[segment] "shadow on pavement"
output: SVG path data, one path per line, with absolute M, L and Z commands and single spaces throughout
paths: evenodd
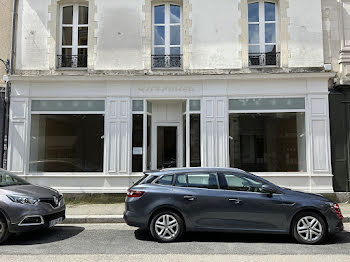
M 337 244 L 346 243 L 350 243 L 350 232 L 346 231 L 343 231 L 337 234 L 333 235 L 332 235 L 328 237 L 324 244 Z
M 293 244 L 297 243 L 295 239 L 291 235 L 268 234 L 255 234 L 249 233 L 245 234 L 237 233 L 197 232 L 188 232 L 183 235 L 179 242 L 215 242 L 238 243 L 288 243 Z M 322 245 L 327 245 L 345 243 L 350 243 L 350 232 L 345 231 L 343 232 L 329 236 Z M 141 230 L 139 229 L 134 232 L 136 239 L 143 241 L 154 241 L 149 231 Z
M 11 235 L 10 238 L 2 245 L 34 245 L 52 243 L 65 240 L 75 236 L 79 234 L 85 230 L 85 227 L 71 226 L 58 226 L 48 229 L 41 230 L 15 235 Z

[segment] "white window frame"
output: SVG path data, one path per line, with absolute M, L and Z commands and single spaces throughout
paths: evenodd
M 249 22 L 249 19 L 248 22 L 248 52 L 250 55 L 249 48 L 251 46 L 259 46 L 260 54 L 264 54 L 266 53 L 265 46 L 268 45 L 276 45 L 276 53 L 279 52 L 278 37 L 278 4 L 276 1 L 256 0 L 254 1 L 249 1 L 248 4 L 259 3 L 259 22 Z M 275 34 L 276 42 L 274 43 L 266 43 L 265 40 L 265 24 L 275 24 Z M 249 25 L 255 25 L 259 25 L 259 44 L 250 44 L 249 41 Z M 275 21 L 265 21 L 265 12 L 264 3 L 270 3 L 275 4 Z
M 182 55 L 182 23 L 182 5 L 174 3 L 168 2 L 164 3 L 162 3 L 154 5 L 153 4 L 152 11 L 152 54 L 155 55 L 155 48 L 160 47 L 164 47 L 165 49 L 165 53 L 164 51 L 165 56 L 170 55 L 170 50 L 173 46 L 174 47 L 180 48 L 180 54 L 178 55 Z M 154 38 L 155 26 L 164 26 L 165 36 L 164 34 L 165 40 L 164 45 L 155 45 L 154 41 L 155 39 Z M 170 42 L 170 27 L 173 26 L 177 26 L 179 25 L 180 27 L 180 45 L 171 45 Z M 159 6 L 163 6 L 164 4 L 165 10 L 165 17 L 164 24 L 156 24 L 155 21 L 155 10 L 154 12 L 155 7 Z M 170 20 L 170 7 L 171 5 L 178 6 L 180 9 L 180 23 L 171 23 Z
M 28 125 L 29 127 L 26 132 L 26 138 L 28 142 L 31 138 L 31 133 L 32 115 L 75 115 L 79 114 L 92 115 L 104 115 L 104 127 L 103 140 L 104 138 L 103 147 L 103 167 L 102 172 L 88 172 L 90 173 L 82 172 L 29 172 L 30 155 L 31 151 L 31 146 L 30 142 L 29 142 L 28 149 L 25 156 L 26 160 L 25 169 L 27 176 L 40 176 L 65 177 L 99 177 L 106 174 L 107 170 L 106 165 L 108 158 L 106 149 L 107 147 L 107 133 L 106 120 L 107 104 L 105 99 L 105 106 L 104 111 L 51 111 L 46 111 L 42 110 L 38 111 L 33 111 L 29 109 L 29 114 Z M 32 100 L 64 100 L 68 101 L 73 100 L 104 100 L 104 99 L 84 98 L 64 98 L 56 99 L 58 98 L 38 97 L 31 97 L 29 104 L 29 108 L 31 108 Z
M 247 109 L 241 110 L 227 110 L 227 119 L 229 119 L 230 114 L 252 114 L 257 113 L 255 114 L 274 113 L 305 113 L 305 136 L 306 134 L 305 140 L 306 168 L 305 172 L 291 172 L 287 171 L 281 172 L 252 172 L 252 173 L 260 176 L 269 177 L 277 177 L 281 175 L 285 177 L 297 177 L 310 176 L 311 169 L 311 153 L 309 145 L 310 145 L 310 141 L 311 137 L 310 136 L 311 132 L 310 127 L 308 123 L 310 122 L 310 118 L 309 114 L 307 110 L 308 106 L 308 101 L 306 96 L 300 95 L 291 96 L 261 96 L 257 97 L 257 96 L 228 97 L 228 101 L 231 99 L 243 99 L 266 98 L 305 98 L 305 109 L 282 109 L 246 110 Z M 227 142 L 229 145 L 229 136 L 227 136 Z M 228 150 L 228 156 L 230 159 L 230 153 Z M 227 164 L 230 165 L 230 160 Z M 229 126 L 228 131 L 229 133 Z
M 81 27 L 88 27 L 88 31 L 89 29 L 89 24 L 80 24 L 78 23 L 79 15 L 79 7 L 81 6 L 89 8 L 89 6 L 85 4 L 65 4 L 67 5 L 62 5 L 60 8 L 60 14 L 59 43 L 59 49 L 58 53 L 61 57 L 62 55 L 62 49 L 65 48 L 71 48 L 72 50 L 72 56 L 74 56 L 78 55 L 78 49 L 80 48 L 84 48 L 88 49 L 88 45 L 78 45 L 78 29 Z M 68 6 L 73 6 L 73 21 L 72 19 L 73 24 L 63 24 L 63 8 L 66 7 L 70 7 Z M 72 27 L 72 45 L 64 45 L 62 44 L 63 36 L 63 27 Z M 72 68 L 78 68 L 77 66 L 73 67 L 72 65 Z M 84 69 L 84 67 L 79 67 L 80 69 Z
M 190 159 L 191 153 L 191 138 L 190 134 L 191 126 L 190 116 L 193 114 L 195 115 L 199 115 L 200 119 L 200 132 L 202 129 L 202 122 L 203 124 L 202 117 L 202 111 L 201 113 L 202 107 L 202 102 L 201 98 L 197 97 L 194 97 L 190 99 L 185 99 L 186 106 L 186 110 L 182 113 L 182 116 L 186 116 L 186 129 L 184 134 L 183 135 L 183 141 L 185 138 L 185 148 L 186 154 L 185 163 L 183 163 L 183 167 L 191 167 L 191 157 Z M 192 100 L 199 100 L 200 104 L 200 110 L 190 110 L 190 101 Z M 202 138 L 201 136 L 200 149 L 200 157 L 201 167 L 203 163 L 202 151 L 203 152 L 202 142 Z M 184 151 L 183 154 L 185 153 Z

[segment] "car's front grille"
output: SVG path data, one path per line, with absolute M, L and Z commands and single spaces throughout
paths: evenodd
M 58 198 L 57 196 L 58 202 L 56 202 L 54 201 L 54 197 L 50 198 L 40 198 L 40 202 L 48 203 L 53 207 L 55 208 L 59 206 L 59 205 L 62 200 L 63 196 L 59 196 Z
M 58 218 L 63 217 L 64 220 L 65 218 L 65 211 L 60 211 L 62 212 L 58 212 L 53 214 L 43 216 L 45 223 Z

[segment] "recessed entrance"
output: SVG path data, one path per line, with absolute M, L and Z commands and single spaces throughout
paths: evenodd
M 159 169 L 166 168 L 177 167 L 177 127 L 175 126 L 158 126 L 157 129 L 157 168 Z

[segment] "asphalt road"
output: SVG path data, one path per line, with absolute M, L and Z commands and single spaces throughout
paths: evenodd
M 148 233 L 128 226 L 124 224 L 85 224 L 83 225 L 60 225 L 46 231 L 25 234 L 11 237 L 7 242 L 0 247 L 0 261 L 30 261 L 29 257 L 36 261 L 91 261 L 97 261 L 96 255 L 105 258 L 100 261 L 113 261 L 116 257 L 120 258 L 130 254 L 134 261 L 139 255 L 146 262 L 148 257 L 152 262 L 157 257 L 170 261 L 182 261 L 189 257 L 191 261 L 197 256 L 202 257 L 204 262 L 206 257 L 212 262 L 213 256 L 232 259 L 234 254 L 237 258 L 252 258 L 244 261 L 261 261 L 261 257 L 268 256 L 270 260 L 275 257 L 294 258 L 290 262 L 297 257 L 304 260 L 303 256 L 311 256 L 319 261 L 332 259 L 332 261 L 350 261 L 350 224 L 345 224 L 345 231 L 330 238 L 322 245 L 313 246 L 297 244 L 292 237 L 277 235 L 209 233 L 187 233 L 180 242 L 167 244 L 158 243 L 153 241 Z M 272 261 L 284 261 L 279 259 L 272 259 Z M 178 256 L 180 260 L 173 260 Z M 44 260 L 36 259 L 40 257 Z M 60 257 L 61 260 L 54 259 Z

